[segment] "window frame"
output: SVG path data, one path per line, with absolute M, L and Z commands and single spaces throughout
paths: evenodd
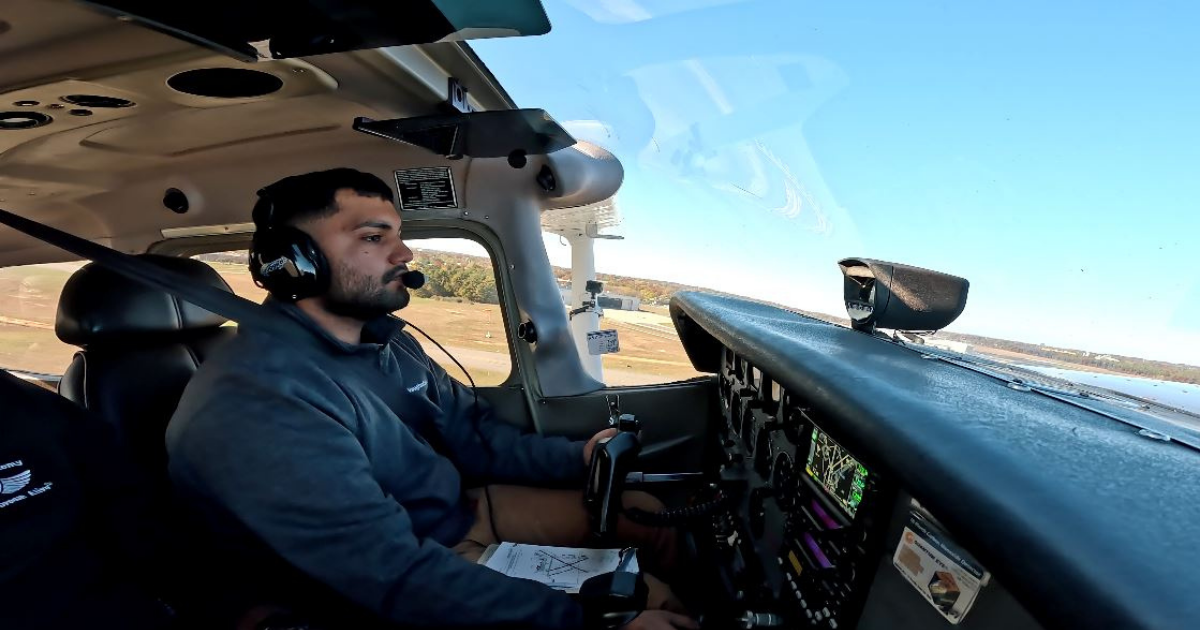
M 517 388 L 526 386 L 522 376 L 529 376 L 523 366 L 531 365 L 532 354 L 527 345 L 517 337 L 513 314 L 519 313 L 509 275 L 502 272 L 510 268 L 497 236 L 484 226 L 465 225 L 461 222 L 433 219 L 423 219 L 404 223 L 404 242 L 411 247 L 420 247 L 419 241 L 438 238 L 459 238 L 469 240 L 481 246 L 491 259 L 510 364 L 509 373 L 501 382 L 493 385 L 481 385 L 480 389 L 493 388 Z M 249 249 L 253 234 L 247 233 L 221 234 L 172 238 L 156 242 L 148 248 L 147 253 L 170 256 L 187 257 L 210 253 Z

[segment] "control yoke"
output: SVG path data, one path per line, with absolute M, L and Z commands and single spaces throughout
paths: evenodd
M 604 540 L 615 534 L 618 516 L 622 508 L 620 501 L 626 475 L 630 472 L 640 453 L 641 446 L 638 434 L 641 428 L 640 423 L 633 414 L 621 414 L 619 407 L 619 396 L 608 396 L 609 426 L 617 429 L 617 434 L 597 444 L 592 455 L 585 498 L 592 533 Z
M 622 551 L 618 566 L 613 572 L 594 576 L 584 581 L 580 588 L 579 597 L 585 612 L 585 623 L 589 630 L 612 630 L 624 626 L 645 609 L 648 597 L 648 588 L 637 565 L 636 550 L 627 549 Z
M 603 544 L 611 541 L 616 532 L 618 517 L 623 513 L 642 524 L 658 526 L 672 526 L 683 519 L 702 515 L 692 509 L 651 514 L 634 510 L 624 510 L 620 500 L 625 489 L 666 483 L 683 484 L 702 483 L 706 476 L 702 473 L 645 474 L 633 471 L 641 451 L 640 432 L 642 423 L 632 414 L 621 413 L 618 395 L 606 396 L 609 413 L 608 426 L 617 429 L 617 434 L 597 444 L 592 455 L 584 499 L 592 532 Z
M 727 505 L 727 497 L 713 484 L 708 484 L 705 473 L 647 474 L 633 471 L 641 451 L 640 432 L 641 424 L 634 415 L 621 412 L 618 395 L 607 396 L 609 427 L 617 429 L 616 434 L 597 444 L 593 451 L 584 499 L 592 532 L 602 546 L 611 546 L 615 541 L 618 518 L 622 513 L 632 521 L 645 526 L 666 527 L 677 525 L 691 520 L 708 518 Z M 590 628 L 617 629 L 632 620 L 644 607 L 647 594 L 644 581 L 631 571 L 623 574 L 619 568 L 615 573 L 595 576 L 584 582 L 580 593 Z M 710 486 L 717 496 L 711 500 L 681 508 L 654 513 L 624 508 L 621 502 L 624 489 L 665 484 Z M 622 554 L 622 565 L 626 564 L 626 555 L 631 549 Z

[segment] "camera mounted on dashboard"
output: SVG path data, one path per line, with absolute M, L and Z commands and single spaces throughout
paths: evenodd
M 944 328 L 954 321 L 965 309 L 969 285 L 966 279 L 935 271 L 907 265 L 864 258 L 845 258 L 838 263 L 844 277 L 844 301 L 853 329 L 871 333 L 877 328 L 911 331 L 935 331 Z

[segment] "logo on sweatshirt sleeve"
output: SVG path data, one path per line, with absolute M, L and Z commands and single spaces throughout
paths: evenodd
M 0 494 L 8 495 L 17 493 L 26 487 L 32 479 L 32 472 L 30 469 L 12 476 L 0 478 Z
M 20 502 L 39 495 L 50 490 L 54 486 L 52 481 L 44 481 L 41 486 L 32 488 L 29 487 L 33 479 L 33 471 L 31 467 L 26 470 L 13 474 L 0 477 L 0 510 Z M 24 466 L 24 461 L 16 460 L 0 465 L 0 471 L 5 471 Z

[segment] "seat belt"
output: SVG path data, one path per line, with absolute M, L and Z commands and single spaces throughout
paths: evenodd
M 157 266 L 133 256 L 0 209 L 0 223 L 86 259 L 127 277 L 169 294 L 242 325 L 247 324 L 263 327 L 274 326 L 278 316 L 259 304 L 231 293 L 203 284 L 172 270 Z M 438 433 L 416 428 L 435 450 L 444 455 L 450 452 L 442 437 Z M 470 374 L 459 364 L 464 373 Z
M 238 323 L 259 326 L 272 326 L 277 316 L 255 302 L 217 288 L 199 283 L 188 277 L 175 271 L 157 266 L 131 255 L 0 209 L 0 223 L 73 254 L 97 263 L 106 268 L 158 290 L 162 291 Z

